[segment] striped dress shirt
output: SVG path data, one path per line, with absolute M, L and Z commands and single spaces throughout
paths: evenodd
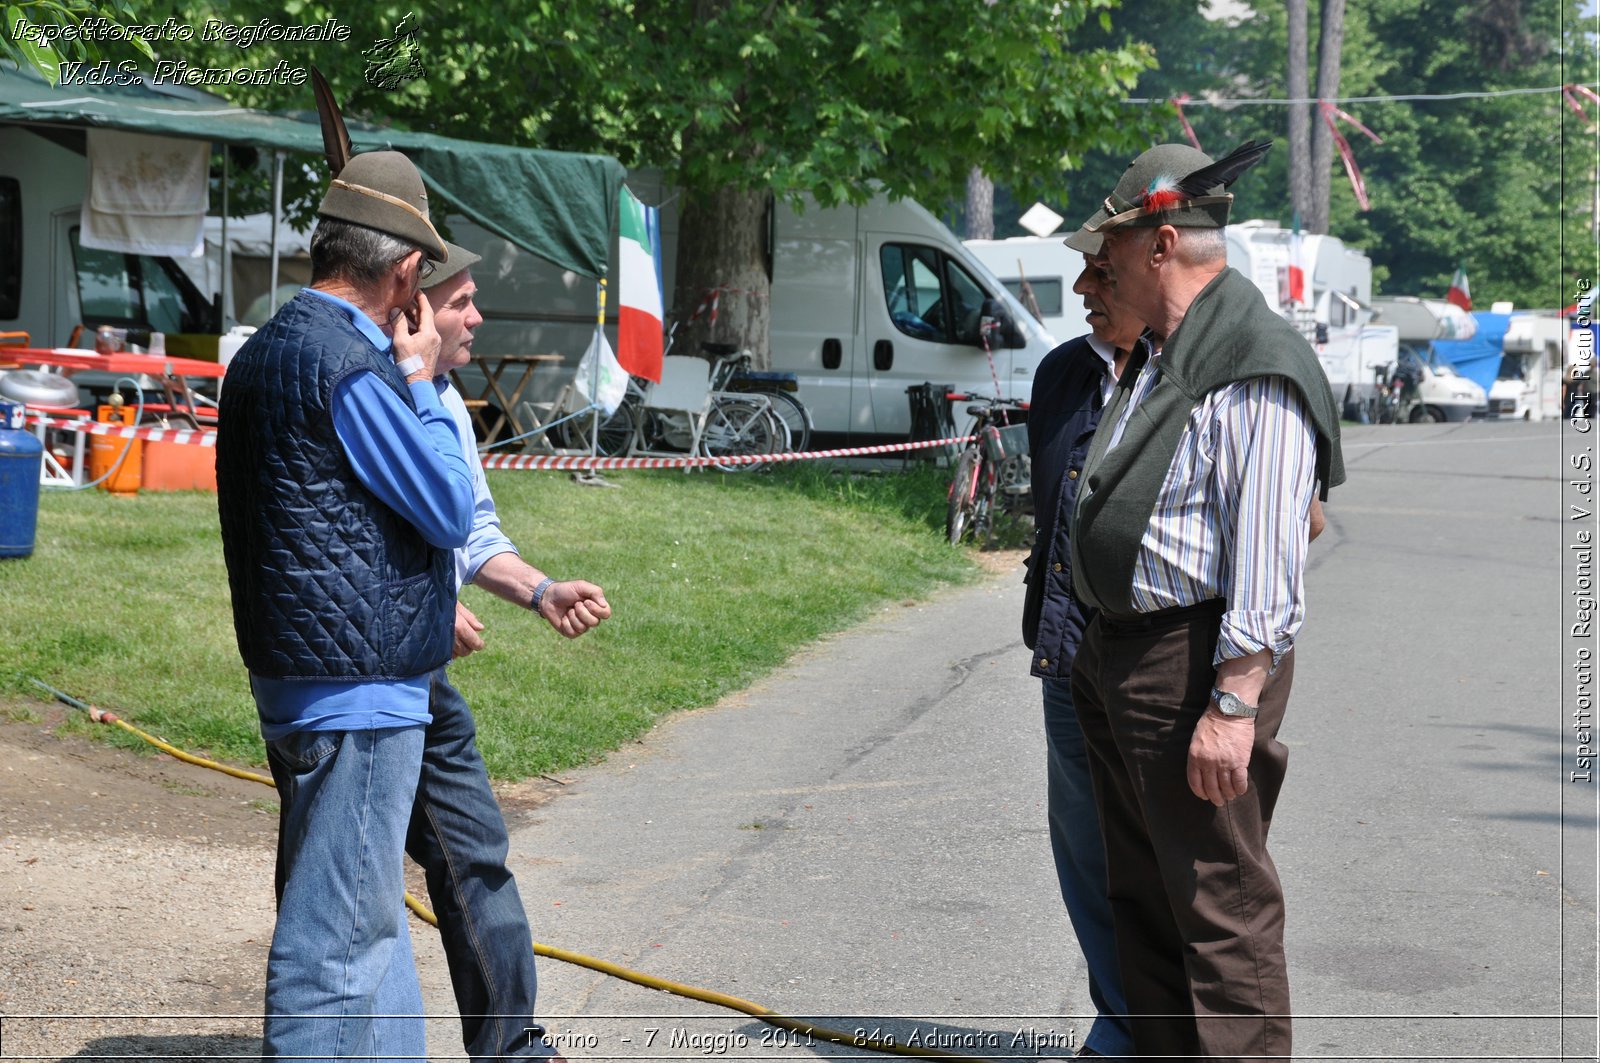
M 1271 376 L 1228 385 L 1208 393 L 1192 411 L 1159 494 L 1135 564 L 1131 600 L 1137 612 L 1150 612 L 1222 598 L 1227 602 L 1213 664 L 1271 649 L 1273 669 L 1292 645 L 1304 616 L 1303 574 L 1309 534 L 1309 513 L 1315 486 L 1315 434 L 1299 391 L 1283 377 Z M 1161 353 L 1155 352 L 1143 368 L 1107 449 L 1119 445 L 1132 410 L 1149 394 L 1161 372 Z

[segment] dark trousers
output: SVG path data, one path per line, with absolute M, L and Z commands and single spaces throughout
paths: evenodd
M 537 984 L 530 926 L 513 877 L 507 866 L 508 833 L 475 741 L 475 722 L 467 704 L 439 669 L 433 677 L 430 693 L 431 722 L 427 728 L 420 775 L 405 850 L 424 871 L 460 1013 L 464 1048 L 473 1060 L 549 1055 L 534 1019 Z
M 1246 794 L 1219 808 L 1192 793 L 1186 779 L 1188 751 L 1197 721 L 1209 702 L 1221 603 L 1122 621 L 1099 617 L 1092 621 L 1074 665 L 1072 691 L 1089 750 L 1108 863 L 1108 884 L 1122 977 L 1137 1055 L 1187 1059 L 1290 1058 L 1290 1000 L 1283 946 L 1284 908 L 1280 881 L 1266 849 L 1268 829 L 1287 766 L 1287 749 L 1276 740 L 1292 681 L 1293 652 L 1282 660 L 1262 691 Z

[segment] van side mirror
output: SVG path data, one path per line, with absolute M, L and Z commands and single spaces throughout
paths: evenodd
M 981 311 L 980 327 L 990 329 L 990 348 L 1024 348 L 1025 343 L 1015 320 L 1003 302 L 997 299 L 990 298 L 984 300 Z

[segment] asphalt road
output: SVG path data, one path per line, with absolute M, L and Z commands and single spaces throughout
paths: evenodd
M 896 605 L 722 706 L 675 720 L 576 781 L 513 838 L 513 862 L 538 940 L 837 1027 L 987 1058 L 1070 1056 L 1089 1008 L 1080 958 L 1056 893 L 1044 822 L 1044 770 L 1039 698 L 1019 636 L 1020 573 L 1010 573 L 918 605 Z M 1349 428 L 1345 438 L 1349 483 L 1335 493 L 1308 572 L 1309 606 L 1283 738 L 1293 757 L 1272 840 L 1289 901 L 1288 949 L 1295 995 L 1297 1059 L 1595 1058 L 1595 786 L 1565 782 L 1572 755 L 1562 611 L 1568 588 L 1562 537 L 1570 534 L 1560 425 L 1490 424 Z M 851 1047 L 801 1044 L 741 1015 L 544 959 L 542 1011 L 571 1059 L 876 1057 Z M 452 1013 L 442 960 L 426 947 L 419 958 L 431 1013 Z M 436 1020 L 429 1035 L 437 1059 L 459 1050 L 452 1022 Z

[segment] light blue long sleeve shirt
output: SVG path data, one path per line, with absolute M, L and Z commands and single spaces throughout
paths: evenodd
M 442 404 L 454 421 L 471 474 L 474 494 L 474 507 L 471 533 L 465 546 L 454 552 L 457 592 L 465 584 L 472 582 L 485 562 L 494 556 L 503 553 L 518 553 L 515 546 L 502 531 L 494 501 L 489 491 L 481 460 L 478 454 L 470 416 L 462 397 L 446 377 L 435 377 L 434 384 Z
M 336 434 L 358 480 L 380 500 L 413 525 L 430 545 L 455 551 L 467 544 L 474 528 L 474 483 L 454 421 L 431 381 L 407 385 L 417 409 L 414 414 L 387 385 L 372 373 L 360 372 L 343 381 L 332 395 L 331 407 Z M 262 722 L 263 739 L 271 741 L 298 730 L 365 730 L 424 725 L 429 722 L 430 673 L 402 680 L 359 683 L 276 680 L 252 674 L 251 681 Z M 365 313 L 347 301 L 316 289 L 305 289 L 345 311 L 354 327 L 381 353 L 390 350 L 392 342 Z

